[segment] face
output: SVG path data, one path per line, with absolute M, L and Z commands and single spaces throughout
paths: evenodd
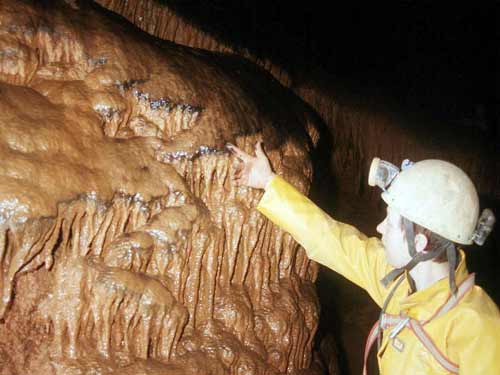
M 387 260 L 390 265 L 396 268 L 406 265 L 411 259 L 408 252 L 408 248 L 402 225 L 402 217 L 397 210 L 388 206 L 387 209 L 387 214 L 384 220 L 376 228 L 381 235 L 381 239 L 384 246 Z

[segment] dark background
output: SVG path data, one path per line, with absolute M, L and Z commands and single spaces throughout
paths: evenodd
M 246 48 L 259 57 L 266 57 L 291 72 L 298 71 L 302 72 L 319 67 L 356 88 L 370 94 L 384 95 L 397 101 L 402 105 L 414 107 L 445 119 L 480 122 L 485 131 L 498 140 L 498 88 L 500 83 L 497 76 L 498 56 L 498 1 L 480 1 L 464 5 L 449 1 L 401 1 L 383 5 L 360 2 L 352 4 L 313 0 L 295 3 L 290 1 L 208 0 L 203 1 L 163 0 L 170 7 L 199 27 L 235 48 Z

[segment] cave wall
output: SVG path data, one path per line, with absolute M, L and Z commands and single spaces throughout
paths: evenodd
M 279 374 L 318 373 L 312 358 L 312 346 L 320 312 L 314 285 L 318 268 L 292 238 L 275 227 L 254 209 L 262 193 L 232 184 L 233 158 L 223 146 L 230 141 L 251 153 L 256 140 L 265 140 L 265 149 L 275 169 L 306 194 L 312 181 L 311 153 L 318 142 L 320 123 L 310 109 L 259 68 L 237 57 L 210 53 L 155 39 L 92 3 L 15 0 L 0 3 L 0 135 L 2 163 L 0 170 L 0 374 L 34 373 L 61 374 Z

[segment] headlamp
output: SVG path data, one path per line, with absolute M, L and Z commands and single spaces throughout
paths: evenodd
M 369 172 L 368 181 L 369 186 L 379 186 L 384 192 L 390 184 L 400 171 L 400 169 L 391 163 L 380 159 L 376 157 L 372 161 Z

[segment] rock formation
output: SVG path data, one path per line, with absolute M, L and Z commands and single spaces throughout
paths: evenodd
M 318 270 L 291 237 L 276 228 L 254 209 L 262 193 L 232 184 L 233 159 L 223 146 L 229 141 L 251 152 L 256 141 L 262 139 L 275 169 L 302 191 L 307 192 L 313 175 L 309 154 L 318 140 L 317 124 L 306 106 L 267 74 L 240 58 L 198 50 L 155 39 L 93 4 L 78 5 L 74 2 L 5 0 L 0 3 L 0 227 L 0 374 L 286 374 L 315 373 L 311 368 L 312 344 L 318 321 L 318 302 L 313 284 Z

